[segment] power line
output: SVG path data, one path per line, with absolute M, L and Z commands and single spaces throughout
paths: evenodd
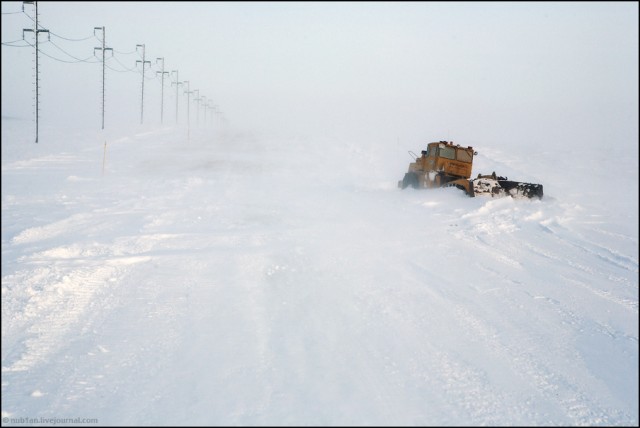
M 95 37 L 95 35 L 92 35 L 85 38 L 77 39 L 69 38 L 61 36 L 49 30 L 48 29 L 49 34 L 61 39 L 74 42 L 83 41 L 91 39 Z M 32 21 L 36 22 L 28 15 L 27 15 Z M 42 25 L 38 24 L 37 25 L 37 26 L 42 28 Z
M 12 47 L 26 47 L 31 46 L 30 44 L 23 39 L 20 39 L 15 41 L 9 42 L 2 42 L 2 45 Z M 27 45 L 17 46 L 12 44 L 17 42 L 21 42 L 23 41 L 28 44 Z
M 123 73 L 132 72 L 133 70 L 134 69 L 124 70 L 119 70 L 112 67 L 108 64 L 105 64 L 105 67 L 111 70 L 116 72 Z M 107 60 L 109 59 L 108 57 Z
M 148 75 L 143 78 L 147 81 L 152 81 L 157 79 L 157 75 L 152 75 L 154 76 L 150 77 Z M 138 73 L 142 73 L 138 70 L 137 69 Z
M 121 71 L 124 72 L 132 72 L 136 70 L 136 66 L 132 67 L 133 68 L 128 68 L 117 59 L 117 56 L 114 56 L 110 58 L 112 58 L 116 60 L 125 70 Z
M 92 63 L 88 61 L 80 61 L 82 60 L 72 61 L 64 60 L 48 54 L 40 48 L 38 48 L 40 53 L 56 61 L 62 62 L 65 63 L 76 63 L 83 62 Z M 27 45 L 23 46 L 14 46 L 17 47 L 36 47 L 36 45 L 34 44 L 29 43 L 28 41 L 24 40 Z M 30 32 L 33 30 L 27 29 L 23 30 L 25 31 Z
M 87 63 L 96 63 L 100 61 L 90 61 L 82 60 L 70 61 L 57 58 L 48 54 L 40 49 L 40 53 L 56 61 L 66 63 L 70 63 L 74 64 L 82 62 Z M 30 45 L 33 46 L 35 45 Z
M 135 50 L 131 52 L 121 52 L 119 51 L 114 49 L 114 52 L 119 54 L 128 55 L 132 54 L 137 53 L 137 50 Z
M 91 35 L 85 38 L 76 39 L 72 38 L 68 38 L 57 34 L 57 33 L 50 32 L 50 34 L 54 35 L 54 36 L 65 40 L 72 41 L 82 41 L 90 39 L 94 37 L 95 37 L 95 35 Z M 42 25 L 38 24 L 37 24 L 37 20 L 35 20 L 28 14 L 23 10 L 22 13 L 23 13 L 36 24 L 36 26 L 42 28 Z M 35 2 L 32 2 L 26 1 L 22 3 L 24 4 L 31 4 Z
M 75 41 L 73 42 L 83 41 L 95 38 L 102 43 L 102 40 L 94 34 L 87 37 L 78 39 L 65 37 L 51 31 L 47 31 L 52 35 L 59 38 L 69 41 Z M 76 59 L 78 62 L 87 61 L 90 57 L 83 60 L 75 57 L 62 49 L 54 43 L 50 42 L 60 50 L 72 58 Z M 123 52 L 113 49 L 112 50 L 113 52 L 125 55 L 135 54 L 138 51 L 136 50 L 129 52 Z M 36 24 L 36 20 L 24 11 L 24 5 L 22 12 L 12 12 L 15 13 L 23 13 Z M 67 61 L 53 57 L 50 55 L 46 55 L 51 58 L 58 61 L 69 63 L 73 63 L 75 61 Z M 131 71 L 134 69 L 127 69 L 127 67 L 121 64 L 127 71 Z M 41 24 L 37 23 L 36 25 L 41 28 L 43 28 Z M 28 4 L 34 3 L 32 2 L 22 2 Z M 121 71 L 111 68 L 112 70 L 120 72 Z
M 55 33 L 51 32 L 52 35 L 59 38 L 69 41 L 83 41 L 88 40 L 95 37 L 94 35 L 84 38 L 78 39 L 74 39 L 68 38 L 58 35 Z
M 161 123 L 163 123 L 164 85 L 164 75 L 176 73 L 175 82 L 171 82 L 171 86 L 176 85 L 176 124 L 178 123 L 179 89 L 181 84 L 187 97 L 187 118 L 188 132 L 190 132 L 190 105 L 191 99 L 198 103 L 197 121 L 199 126 L 199 108 L 201 103 L 203 107 L 205 124 L 207 123 L 207 114 L 211 107 L 205 96 L 200 94 L 198 89 L 190 90 L 188 81 L 179 81 L 178 70 L 165 71 L 164 58 L 158 58 L 154 64 L 146 60 L 145 44 L 136 45 L 136 50 L 129 52 L 124 52 L 106 47 L 105 27 L 94 27 L 93 35 L 82 38 L 76 38 L 66 37 L 44 28 L 40 22 L 37 1 L 23 1 L 22 11 L 8 12 L 2 12 L 2 15 L 18 14 L 23 13 L 33 22 L 33 29 L 23 29 L 23 39 L 6 42 L 1 42 L 2 46 L 15 47 L 33 47 L 35 52 L 35 119 L 36 127 L 35 143 L 39 142 L 39 134 L 40 88 L 39 84 L 40 66 L 40 54 L 58 62 L 69 63 L 89 63 L 93 64 L 102 62 L 102 129 L 104 129 L 105 103 L 106 91 L 105 84 L 107 68 L 115 72 L 123 73 L 136 71 L 141 73 L 141 124 L 143 123 L 144 113 L 144 81 L 157 79 L 160 73 L 161 93 Z M 68 47 L 63 48 L 52 40 L 51 36 L 71 42 L 81 42 L 95 38 L 103 45 L 94 49 L 93 55 L 86 58 L 80 58 L 68 52 Z M 137 52 L 141 57 L 131 69 L 125 66 L 114 53 L 125 55 L 131 55 Z M 43 49 L 48 42 L 72 60 L 59 58 Z M 24 38 L 26 32 L 34 33 L 35 40 L 33 44 Z M 112 67 L 107 60 L 112 58 L 123 68 L 122 70 Z M 25 11 L 25 5 L 34 5 L 34 17 Z M 102 50 L 102 60 L 92 60 L 96 55 L 95 50 Z M 47 32 L 48 38 L 40 43 L 39 33 Z M 150 66 L 151 76 L 146 75 L 146 66 Z M 222 115 L 215 106 L 212 111 L 217 115 Z M 113 55 L 106 57 L 106 50 L 111 50 Z M 96 34 L 96 30 L 102 30 L 101 38 Z M 141 70 L 136 67 L 139 62 L 142 66 Z M 142 53 L 137 49 L 142 47 Z M 162 61 L 161 67 L 157 66 Z
M 75 62 L 90 62 L 92 63 L 96 61 L 89 61 L 87 60 L 93 57 L 93 55 L 88 57 L 89 58 L 81 59 L 76 57 L 70 54 L 61 48 L 56 44 L 52 41 L 49 41 L 51 44 L 70 57 L 76 59 L 74 60 L 78 60 Z

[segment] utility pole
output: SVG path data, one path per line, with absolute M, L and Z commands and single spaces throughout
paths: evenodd
M 200 102 L 199 89 L 192 90 L 194 91 L 192 92 L 197 92 L 197 97 L 193 100 L 197 102 L 197 111 L 196 115 L 197 121 L 197 126 L 199 126 L 199 108 Z
M 203 101 L 202 101 L 204 109 L 203 108 L 204 115 L 204 119 L 205 129 L 206 127 L 206 121 L 207 103 L 207 97 L 205 96 L 201 96 L 202 99 L 203 97 Z
M 178 70 L 172 70 L 171 74 L 172 73 L 175 73 L 176 77 L 176 81 L 175 82 L 171 82 L 171 85 L 176 85 L 176 110 L 175 108 L 176 114 L 176 126 L 178 123 L 178 103 L 179 99 L 178 90 L 179 86 L 183 83 L 178 81 Z
M 217 128 L 217 126 L 215 120 L 215 108 L 213 104 L 211 103 L 209 104 L 208 105 L 209 113 L 210 113 L 209 117 L 211 121 L 211 126 L 215 131 Z
M 184 81 L 183 84 L 187 84 L 186 85 L 187 90 L 183 93 L 187 94 L 187 115 L 188 135 L 188 141 L 190 137 L 190 116 L 189 114 L 190 110 L 189 106 L 190 102 L 190 94 L 193 93 L 189 90 L 190 84 L 189 86 L 189 81 Z
M 164 94 L 163 96 L 164 90 L 164 76 L 165 74 L 169 74 L 169 72 L 164 71 L 164 57 L 160 58 L 156 58 L 156 64 L 158 61 L 162 61 L 162 67 L 161 71 L 157 71 L 156 74 L 161 73 L 161 123 L 162 125 L 163 121 L 163 104 Z
M 216 126 L 215 122 L 214 111 L 215 109 L 213 104 L 209 104 L 208 106 L 211 113 L 210 117 L 212 122 L 212 126 L 215 130 Z
M 102 47 L 98 47 L 94 48 L 94 56 L 96 50 L 102 50 L 102 129 L 104 130 L 105 103 L 105 56 L 106 50 L 111 50 L 113 55 L 113 48 L 106 48 L 106 31 L 104 26 L 100 27 L 94 27 L 94 36 L 97 29 L 102 31 Z
M 215 107 L 216 122 L 218 123 L 218 126 L 221 130 L 223 124 L 224 116 L 222 112 L 218 106 L 217 105 L 213 106 Z
M 219 114 L 220 112 L 218 108 L 218 105 L 214 105 L 213 108 L 213 113 L 214 125 L 216 125 L 220 126 Z
M 36 81 L 35 88 L 35 120 L 36 130 L 35 143 L 38 143 L 39 127 L 39 39 L 38 35 L 40 32 L 44 32 L 48 33 L 48 37 L 50 41 L 50 35 L 49 30 L 42 29 L 38 29 L 38 10 L 37 1 L 24 1 L 22 8 L 24 13 L 24 4 L 34 4 L 35 10 L 34 29 L 23 29 L 23 41 L 25 32 L 33 32 L 35 37 L 35 77 Z
M 143 119 L 144 97 L 144 78 L 145 64 L 149 64 L 150 66 L 150 61 L 146 61 L 145 58 L 145 44 L 140 44 L 136 45 L 136 51 L 138 47 L 142 47 L 142 60 L 138 60 L 136 61 L 136 65 L 139 63 L 143 64 L 142 65 L 142 86 L 141 107 L 141 124 L 143 123 Z

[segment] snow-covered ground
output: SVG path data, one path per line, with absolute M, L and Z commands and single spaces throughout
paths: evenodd
M 638 425 L 638 142 L 581 146 L 577 143 L 527 149 L 480 141 L 462 142 L 478 150 L 473 174 L 495 172 L 513 179 L 544 184 L 543 200 L 468 198 L 459 189 L 400 190 L 396 187 L 411 160 L 408 154 L 444 137 L 426 135 L 423 141 L 402 142 L 327 136 L 286 135 L 203 129 L 163 128 L 148 128 L 109 134 L 71 129 L 46 129 L 40 143 L 34 145 L 32 121 L 2 118 L 2 425 L 25 425 L 25 418 L 86 418 L 108 425 Z

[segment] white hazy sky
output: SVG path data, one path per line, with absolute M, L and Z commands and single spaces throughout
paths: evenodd
M 179 80 L 189 80 L 190 87 L 214 102 L 236 127 L 262 127 L 299 132 L 379 138 L 404 141 L 454 139 L 471 144 L 479 140 L 518 141 L 524 144 L 578 144 L 612 141 L 632 142 L 637 154 L 638 126 L 638 2 L 627 2 L 267 2 L 38 2 L 39 24 L 52 32 L 51 41 L 41 32 L 40 83 L 41 124 L 64 123 L 100 128 L 102 71 L 101 63 L 61 62 L 89 58 L 100 43 L 95 39 L 72 41 L 93 35 L 95 26 L 105 26 L 107 46 L 117 51 L 106 72 L 106 128 L 141 122 L 141 73 L 113 71 L 136 67 L 136 44 L 146 44 L 146 58 L 154 64 L 147 76 L 155 76 L 157 57 L 165 57 L 165 70 L 179 70 Z M 34 6 L 10 1 L 2 2 L 2 115 L 29 118 L 33 116 L 34 48 L 22 46 L 22 28 L 33 28 Z M 161 88 L 159 79 L 145 81 L 144 124 L 160 124 Z M 164 97 L 164 122 L 175 123 L 175 90 L 166 79 Z M 179 116 L 186 110 L 186 98 L 180 93 Z M 26 40 L 33 42 L 33 34 L 25 33 Z

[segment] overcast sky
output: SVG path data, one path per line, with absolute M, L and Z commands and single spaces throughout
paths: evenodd
M 264 127 L 301 133 L 372 137 L 406 141 L 452 139 L 474 142 L 484 140 L 561 143 L 581 143 L 608 140 L 638 143 L 638 2 L 497 2 L 493 3 L 419 2 L 329 2 L 325 3 L 257 2 L 38 2 L 38 24 L 52 34 L 40 33 L 40 103 L 42 124 L 65 123 L 101 127 L 102 66 L 93 50 L 101 44 L 97 37 L 75 42 L 94 35 L 94 26 L 106 28 L 106 46 L 115 49 L 114 58 L 107 60 L 105 128 L 139 124 L 141 117 L 141 77 L 136 44 L 145 44 L 145 59 L 151 61 L 145 80 L 144 124 L 160 124 L 160 108 L 166 125 L 176 122 L 176 74 L 166 76 L 162 104 L 158 57 L 165 57 L 165 71 L 178 70 L 179 79 L 215 103 L 234 127 Z M 2 116 L 33 117 L 35 49 L 22 42 L 23 28 L 34 28 L 35 6 L 2 1 Z M 186 111 L 186 97 L 179 88 L 178 121 Z M 25 40 L 34 43 L 33 33 L 24 33 Z M 190 115 L 199 107 L 193 102 Z

